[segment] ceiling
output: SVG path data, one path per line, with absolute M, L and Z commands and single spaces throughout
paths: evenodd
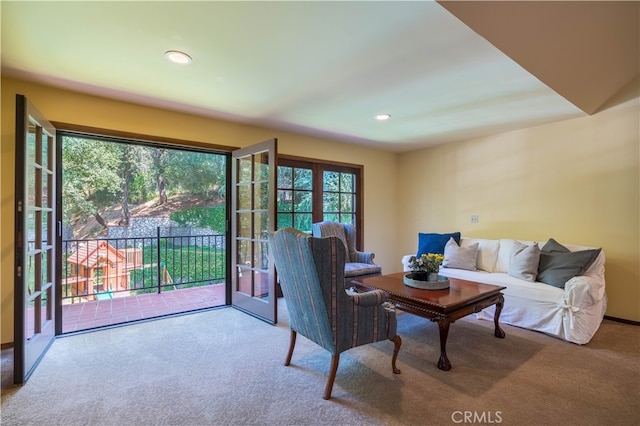
M 366 2 L 362 1 L 228 2 L 201 1 L 83 2 L 1 1 L 1 71 L 3 75 L 82 92 L 167 109 L 306 134 L 399 152 L 593 114 L 639 74 L 640 2 L 508 2 L 458 1 Z M 181 50 L 194 57 L 190 65 L 176 65 L 163 58 L 165 50 Z M 379 112 L 392 114 L 384 123 L 373 119 Z

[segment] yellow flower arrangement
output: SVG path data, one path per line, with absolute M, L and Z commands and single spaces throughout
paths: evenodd
M 423 254 L 419 257 L 411 256 L 409 260 L 408 265 L 413 271 L 425 271 L 429 273 L 437 273 L 445 257 L 441 254 L 433 253 L 429 253 L 427 254 Z

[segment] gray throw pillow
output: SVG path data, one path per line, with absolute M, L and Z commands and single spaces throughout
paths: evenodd
M 464 247 L 458 245 L 453 237 L 451 237 L 444 247 L 444 259 L 442 265 L 443 267 L 448 268 L 462 269 L 475 271 L 476 269 L 478 246 L 479 248 L 479 243 L 475 243 Z
M 540 258 L 540 249 L 537 243 L 531 245 L 527 245 L 515 240 L 511 254 L 508 272 L 508 275 L 531 282 L 535 282 L 537 277 Z
M 552 253 L 569 253 L 570 251 L 568 248 L 559 243 L 554 239 L 550 238 L 541 249 L 541 252 Z
M 537 280 L 550 285 L 564 289 L 566 282 L 575 276 L 581 275 L 587 270 L 600 254 L 601 248 L 572 252 L 567 248 L 558 243 L 551 238 L 543 247 L 541 253 Z

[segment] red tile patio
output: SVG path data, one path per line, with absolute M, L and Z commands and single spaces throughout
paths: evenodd
M 167 291 L 160 293 L 154 293 L 84 302 L 80 302 L 62 305 L 63 333 L 72 332 L 161 316 L 212 307 L 225 305 L 225 284 L 214 285 Z

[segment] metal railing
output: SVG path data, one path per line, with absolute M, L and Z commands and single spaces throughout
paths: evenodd
M 108 238 L 98 239 L 62 240 L 62 295 L 63 301 L 70 299 L 72 303 L 78 300 L 92 300 L 149 293 L 198 286 L 224 283 L 226 279 L 226 239 L 225 234 L 162 236 L 161 229 L 157 228 L 156 237 Z

